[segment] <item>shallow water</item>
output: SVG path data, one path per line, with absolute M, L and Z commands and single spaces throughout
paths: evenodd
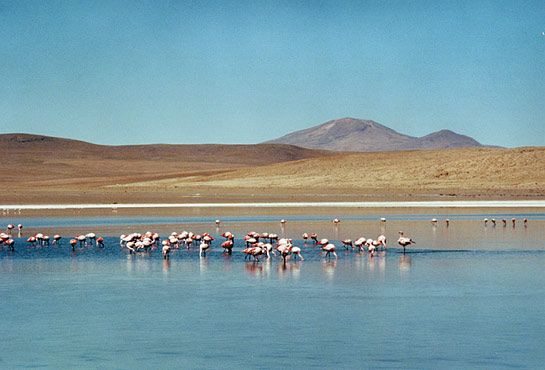
M 0 327 L 0 368 L 241 368 L 495 368 L 541 368 L 545 362 L 545 271 L 544 221 L 532 214 L 528 227 L 484 227 L 480 219 L 449 215 L 452 225 L 432 227 L 426 217 L 389 218 L 385 226 L 374 220 L 344 218 L 337 228 L 327 218 L 290 219 L 283 229 L 274 219 L 253 220 L 237 219 L 226 220 L 222 227 L 240 232 L 249 230 L 277 232 L 297 238 L 301 231 L 316 231 L 322 236 L 354 239 L 364 233 L 374 237 L 384 230 L 391 246 L 386 253 L 374 257 L 338 248 L 339 260 L 325 260 L 312 244 L 295 243 L 303 247 L 304 261 L 290 261 L 284 266 L 277 257 L 257 263 L 245 261 L 243 255 L 236 251 L 230 256 L 223 255 L 217 245 L 207 257 L 199 258 L 197 250 L 178 250 L 165 262 L 156 250 L 149 255 L 129 255 L 119 247 L 115 236 L 107 237 L 105 249 L 94 247 L 77 248 L 74 254 L 66 244 L 48 247 L 30 247 L 18 239 L 15 252 L 0 250 L 0 311 L 3 315 Z M 68 225 L 62 220 L 50 219 L 35 227 L 74 230 L 80 228 L 100 232 L 108 223 Z M 216 230 L 209 220 L 197 220 L 189 225 L 160 221 L 152 225 L 169 230 Z M 400 227 L 419 242 L 406 254 L 393 245 Z M 130 223 L 123 219 L 123 227 L 144 232 L 145 219 Z

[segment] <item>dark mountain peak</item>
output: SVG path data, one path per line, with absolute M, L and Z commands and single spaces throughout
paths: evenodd
M 479 142 L 468 136 L 459 134 L 447 129 L 442 130 L 438 131 L 419 138 L 423 148 L 430 148 L 443 147 L 447 148 L 454 147 L 471 147 L 482 146 Z
M 316 149 L 323 149 L 341 151 L 389 151 L 402 150 L 482 146 L 478 142 L 471 138 L 446 129 L 435 132 L 420 138 L 405 135 L 372 120 L 368 120 L 346 117 L 329 121 L 307 129 L 296 131 L 269 142 L 289 144 Z

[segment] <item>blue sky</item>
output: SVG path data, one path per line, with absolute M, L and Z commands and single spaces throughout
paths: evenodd
M 353 117 L 374 120 L 406 134 L 419 136 L 445 128 L 471 136 L 484 143 L 506 146 L 545 145 L 545 22 L 545 1 L 157 1 L 114 1 L 0 1 L 0 133 L 23 132 L 75 138 L 103 144 L 161 143 L 256 143 L 336 118 Z

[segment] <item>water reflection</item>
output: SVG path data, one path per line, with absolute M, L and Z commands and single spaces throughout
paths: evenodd
M 289 262 L 279 263 L 277 266 L 277 274 L 279 278 L 293 278 L 298 279 L 300 276 L 300 272 L 301 264 L 303 264 L 299 261 L 291 261 L 293 262 Z
M 244 269 L 245 267 L 245 272 L 249 275 L 258 278 L 262 276 L 263 266 L 261 265 L 263 264 L 256 261 L 248 261 L 250 262 L 245 262 Z
M 334 279 L 335 275 L 335 271 L 337 267 L 337 261 L 336 259 L 334 260 L 324 260 L 322 263 L 322 270 L 325 276 L 328 281 L 332 281 Z
M 168 273 L 171 266 L 171 262 L 170 259 L 163 259 L 162 269 L 165 276 L 168 276 Z
M 406 272 L 410 271 L 412 262 L 411 256 L 404 254 L 400 256 L 399 261 L 399 270 L 402 272 Z
M 201 275 L 207 274 L 206 273 L 208 269 L 208 258 L 203 256 L 200 256 L 199 259 L 199 270 Z

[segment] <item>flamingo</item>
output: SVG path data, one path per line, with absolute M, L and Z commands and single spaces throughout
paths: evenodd
M 495 219 L 491 219 L 491 221 L 494 227 L 496 226 L 496 220 Z
M 317 239 L 318 235 L 316 233 L 312 233 L 311 232 L 310 237 L 314 242 L 316 244 L 318 244 L 318 240 Z
M 326 252 L 325 255 L 326 257 L 330 257 L 330 254 L 333 254 L 337 260 L 338 257 L 335 251 L 335 245 L 331 243 L 326 243 L 328 244 L 322 245 L 322 251 Z
M 333 221 L 334 224 L 339 224 L 340 222 L 341 221 L 337 218 L 333 219 Z
M 376 245 L 377 247 L 382 245 L 383 249 L 386 249 L 386 240 L 387 242 L 385 235 L 379 235 L 377 238 L 375 246 Z
M 503 227 L 506 227 L 507 225 L 507 220 L 506 219 L 502 219 Z
M 354 248 L 353 243 L 351 239 L 346 239 L 342 241 L 342 243 L 346 250 L 348 250 L 350 246 L 351 247 Z
M 171 250 L 170 245 L 169 246 L 167 242 L 162 248 L 162 255 L 165 260 L 169 259 L 170 251 Z
M 203 241 L 207 244 L 212 245 L 212 243 L 214 239 L 213 237 L 208 234 L 205 234 L 202 238 Z
M 130 241 L 126 243 L 125 246 L 129 251 L 130 254 L 136 253 L 135 244 L 137 244 L 133 241 Z M 165 240 L 164 242 L 166 242 Z
M 514 218 L 512 218 L 511 222 L 512 220 L 512 226 L 513 228 L 516 227 L 516 219 Z
M 487 226 L 488 220 L 486 217 L 483 221 L 484 221 L 484 226 Z
M 267 258 L 270 258 L 270 254 L 276 255 L 276 253 L 274 251 L 273 247 L 271 243 L 266 243 L 261 247 L 264 248 L 266 250 L 267 254 Z
M 43 239 L 43 243 L 44 247 L 45 245 L 49 246 L 50 244 L 50 237 L 48 235 L 44 235 L 42 241 Z
M 89 233 L 85 235 L 86 239 L 88 239 L 88 242 L 90 246 L 93 241 L 96 241 L 96 234 L 94 233 Z
M 227 240 L 221 244 L 221 246 L 224 250 L 224 254 L 226 251 L 228 254 L 232 254 L 232 249 L 234 245 L 234 242 L 231 240 Z
M 53 244 L 60 244 L 61 236 L 59 234 L 55 234 L 53 237 Z
M 281 243 L 283 244 L 279 244 L 276 249 L 280 254 L 283 260 L 284 264 L 286 263 L 286 259 L 290 252 L 289 249 L 290 249 L 290 245 L 286 243 L 287 244 Z
M 234 236 L 231 232 L 227 231 L 226 232 L 225 231 L 222 235 L 220 235 L 228 240 L 234 240 Z
M 258 241 L 258 239 L 253 237 L 250 237 L 246 236 L 245 238 L 246 246 L 249 247 L 252 245 L 257 243 Z
M 270 234 L 269 235 L 269 241 L 272 245 L 273 241 L 278 241 L 278 237 L 279 238 L 277 234 L 272 233 Z
M 445 218 L 446 227 L 449 227 L 450 221 L 448 218 L 446 220 Z
M 302 237 L 306 244 L 307 239 L 308 241 L 309 235 L 307 233 L 303 233 L 302 236 Z
M 210 244 L 208 244 L 205 242 L 201 242 L 199 248 L 199 256 L 201 257 L 206 256 L 207 249 L 208 251 L 210 247 Z
M 9 239 L 5 241 L 5 244 L 9 247 L 7 248 L 11 251 L 15 251 L 14 250 L 15 241 L 13 239 L 9 238 Z
M 329 240 L 325 238 L 321 239 L 318 243 L 317 241 L 317 245 L 319 245 L 323 246 L 329 244 Z
M 282 226 L 285 225 L 286 221 L 285 219 L 281 219 L 280 222 Z
M 366 244 L 368 248 L 368 253 L 372 256 L 373 256 L 376 250 L 375 241 L 372 239 L 367 239 Z
M 84 235 L 80 235 L 76 237 L 79 242 L 81 248 L 82 247 L 85 245 L 86 240 L 86 236 Z
M 70 241 L 69 242 L 72 248 L 72 251 L 75 251 L 75 247 L 78 242 L 76 239 L 70 239 Z
M 528 223 L 528 219 L 526 217 L 523 221 L 524 227 L 527 227 Z
M 381 216 L 380 220 L 383 224 L 384 223 L 386 222 L 386 218 L 382 217 Z
M 104 238 L 102 237 L 98 237 L 96 240 L 96 245 L 99 247 L 103 248 L 104 246 Z
M 245 260 L 246 260 L 252 255 L 252 251 L 253 247 L 248 247 L 244 249 L 243 248 L 242 253 L 246 254 L 245 255 Z
M 304 259 L 301 253 L 301 248 L 296 246 L 290 246 L 289 248 L 289 252 L 294 255 L 294 259 L 296 255 L 297 256 L 302 260 L 304 260 Z
M 353 243 L 355 247 L 358 247 L 359 251 L 362 252 L 364 251 L 363 246 L 364 245 L 365 245 L 367 239 L 364 237 L 360 237 Z
M 219 227 L 221 223 L 222 222 L 218 219 L 216 220 L 215 221 L 216 226 L 218 226 Z
M 43 239 L 44 235 L 41 233 L 37 233 L 35 236 L 36 240 L 39 245 L 42 245 L 43 241 Z
M 431 220 L 432 225 L 435 226 L 436 226 L 438 221 L 436 220 L 438 219 L 434 218 Z
M 251 254 L 258 263 L 259 261 L 259 256 L 264 254 L 266 253 L 268 254 L 266 250 L 263 248 L 259 246 L 257 247 L 252 248 Z
M 18 224 L 17 226 L 18 230 L 18 237 L 21 237 L 23 228 L 23 225 L 22 224 Z
M 12 224 L 8 224 L 7 226 L 7 230 L 6 230 L 9 236 L 10 234 L 11 236 L 11 232 L 14 228 L 14 225 Z
M 27 240 L 28 243 L 32 246 L 34 246 L 36 242 L 36 238 L 34 236 L 30 236 Z
M 415 244 L 415 241 L 410 238 L 404 237 L 404 235 L 403 231 L 399 231 L 399 234 L 400 236 L 397 243 L 403 247 L 403 253 L 405 253 L 405 251 L 406 247 L 412 244 Z

